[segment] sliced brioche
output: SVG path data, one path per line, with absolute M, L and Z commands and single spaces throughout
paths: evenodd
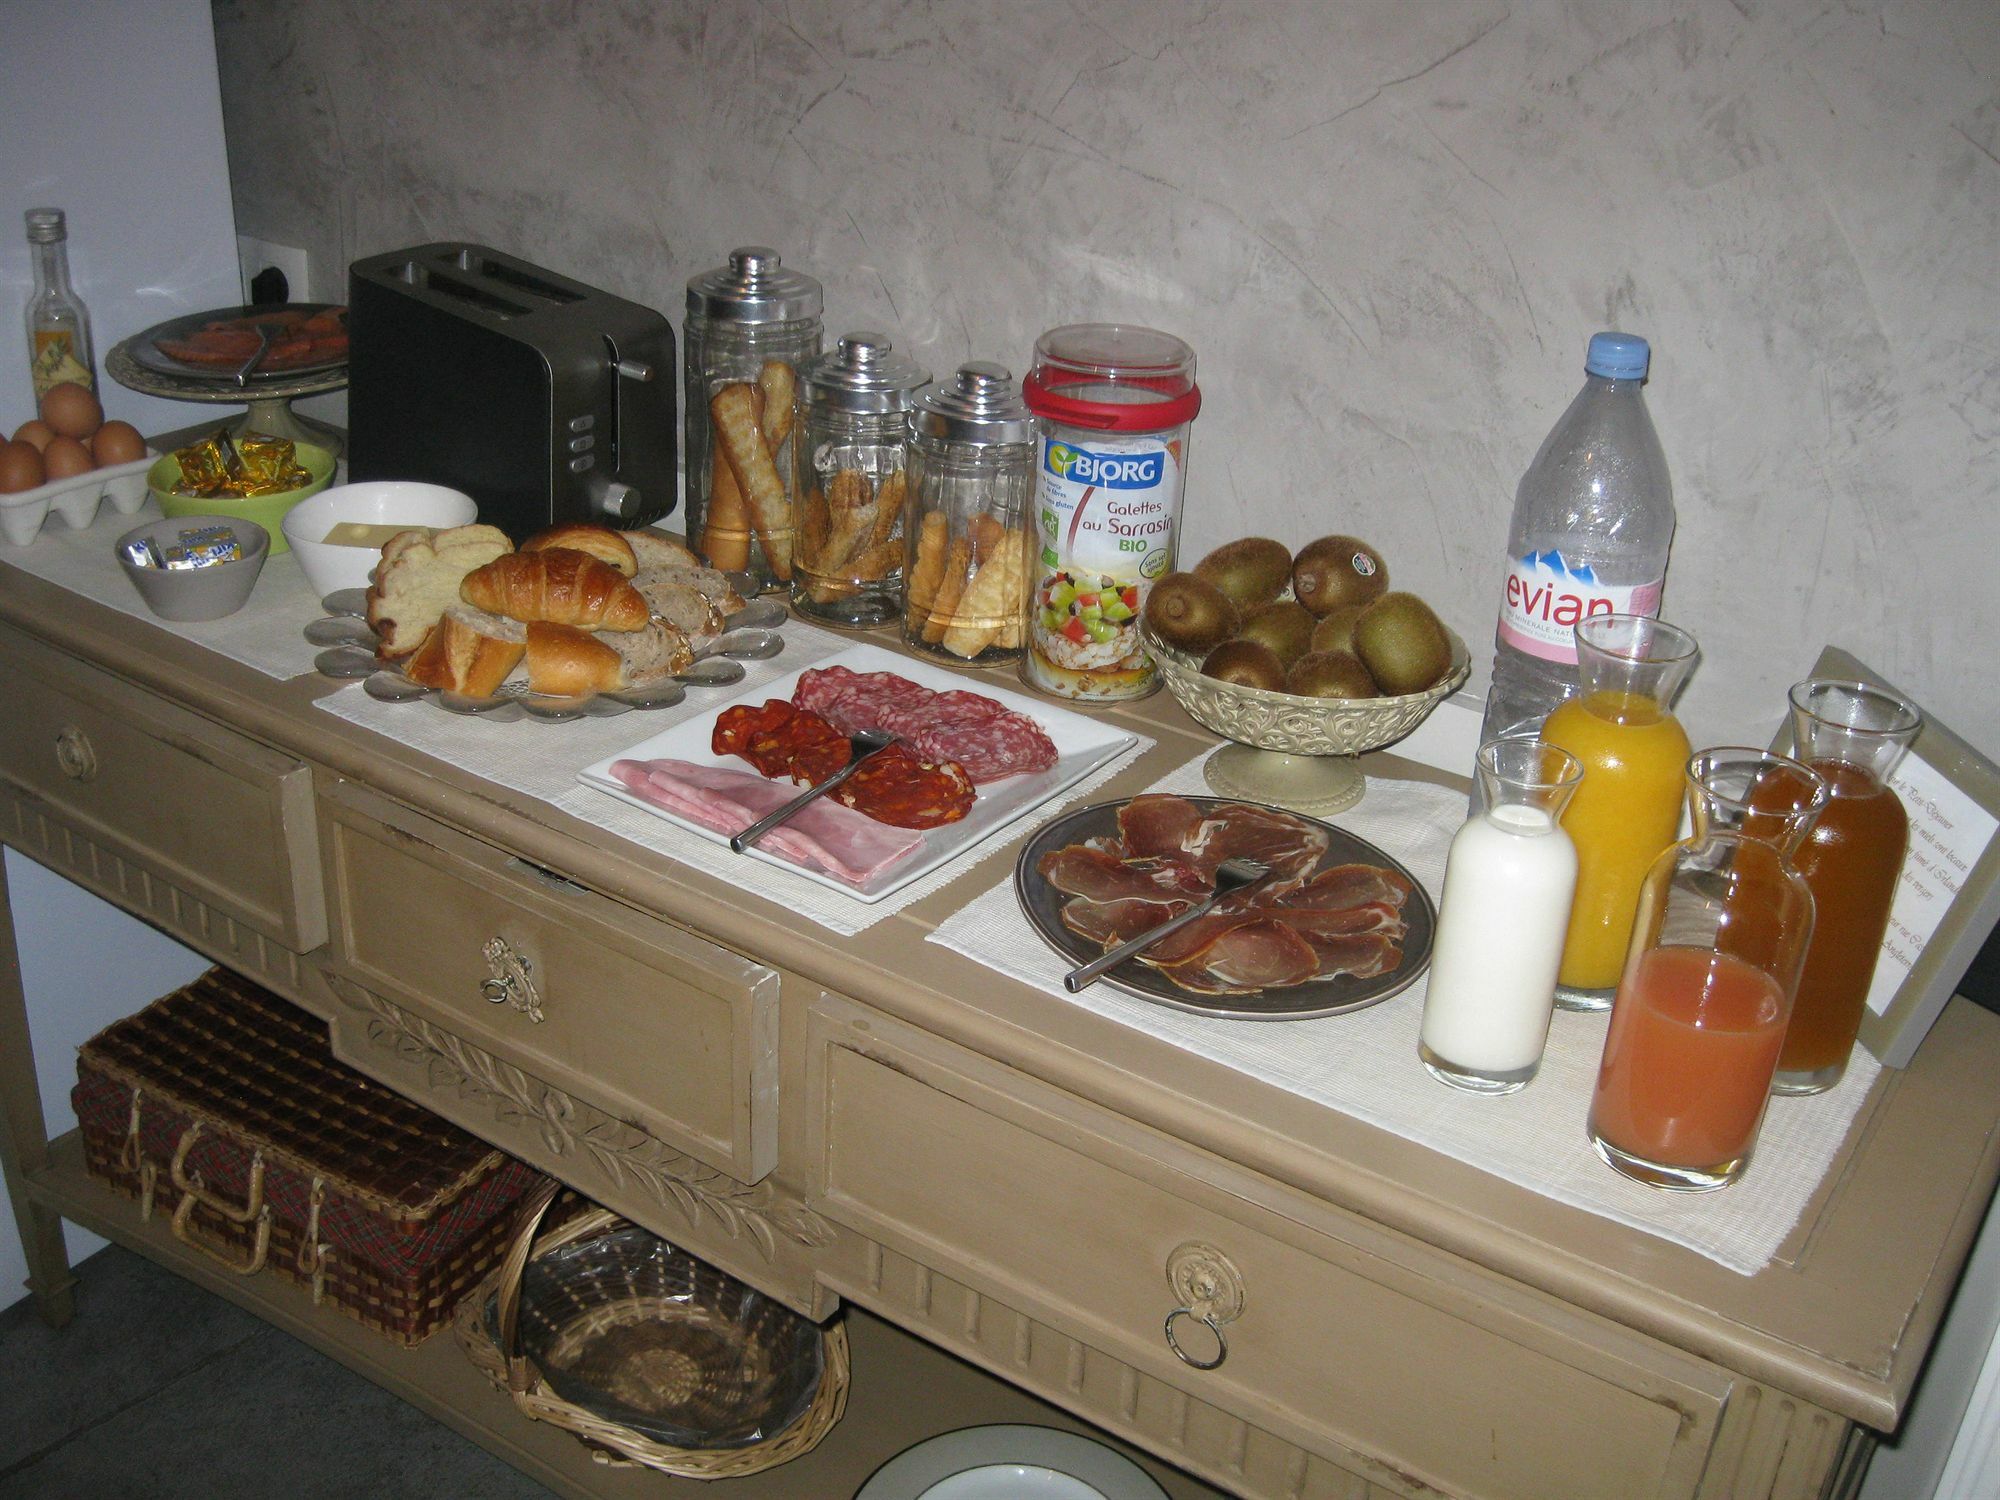
M 514 550 L 511 541 L 497 528 L 476 523 L 429 534 L 420 530 L 403 531 L 385 543 L 366 597 L 367 621 L 378 637 L 378 655 L 391 660 L 409 657 L 419 649 L 448 606 L 459 600 L 461 583 L 469 573 Z
M 419 649 L 403 664 L 406 677 L 425 686 L 480 697 L 492 696 L 520 662 L 525 650 L 526 632 L 519 623 L 475 609 L 461 602 L 448 606 Z
M 568 523 L 547 530 L 523 542 L 519 550 L 528 553 L 558 548 L 584 552 L 614 567 L 625 577 L 631 578 L 640 566 L 634 549 L 625 534 L 606 527 L 584 523 Z

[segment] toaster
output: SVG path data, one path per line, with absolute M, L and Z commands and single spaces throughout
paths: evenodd
M 490 248 L 466 243 L 436 243 L 355 260 L 349 271 L 348 467 L 351 480 L 420 479 L 471 494 L 482 519 L 519 540 L 556 523 L 584 521 L 629 528 L 648 524 L 671 512 L 676 502 L 675 344 L 672 329 L 661 314 Z

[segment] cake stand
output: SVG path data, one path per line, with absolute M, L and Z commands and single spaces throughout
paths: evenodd
M 338 458 L 344 456 L 345 437 L 336 429 L 297 414 L 290 405 L 294 399 L 340 390 L 348 383 L 346 364 L 316 370 L 252 376 L 242 385 L 229 375 L 171 374 L 143 366 L 134 355 L 134 347 L 154 336 L 151 329 L 114 345 L 105 358 L 105 372 L 120 385 L 139 393 L 168 399 L 215 405 L 244 405 L 248 409 L 225 424 L 233 437 L 249 432 L 309 443 L 328 450 Z

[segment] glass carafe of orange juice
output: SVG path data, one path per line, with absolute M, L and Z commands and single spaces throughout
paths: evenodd
M 1599 1156 L 1619 1172 L 1649 1185 L 1677 1191 L 1705 1191 L 1727 1186 L 1745 1171 L 1763 1118 L 1813 924 L 1812 900 L 1803 880 L 1786 862 L 1778 842 L 1714 829 L 1660 854 L 1640 883 L 1628 956 L 1617 989 L 1589 1115 L 1588 1134 Z
M 1584 767 L 1583 781 L 1561 819 L 1579 857 L 1577 882 L 1558 980 L 1557 1005 L 1568 1010 L 1605 1010 L 1610 1004 L 1626 960 L 1641 883 L 1659 853 L 1676 843 L 1689 741 L 1668 707 L 1694 666 L 1699 649 L 1690 633 L 1666 622 L 1638 615 L 1607 614 L 1590 617 L 1575 626 L 1581 694 L 1551 712 L 1541 731 L 1542 740 L 1570 752 Z
M 1831 792 L 1823 777 L 1795 759 L 1767 750 L 1742 745 L 1705 748 L 1691 757 L 1687 767 L 1687 800 L 1695 838 L 1722 832 L 1743 835 L 1773 845 L 1794 870 L 1797 851 L 1830 800 Z M 1760 967 L 1768 967 L 1780 938 L 1778 910 L 1758 899 L 1762 894 L 1754 881 L 1734 889 L 1735 907 L 1715 938 L 1719 949 Z
M 1833 794 L 1794 860 L 1817 903 L 1818 919 L 1774 1085 L 1783 1094 L 1816 1094 L 1833 1086 L 1843 1074 L 1860 1025 L 1906 853 L 1908 822 L 1901 800 L 1886 779 L 1918 732 L 1922 718 L 1914 705 L 1893 692 L 1863 683 L 1817 679 L 1798 684 L 1790 692 L 1796 756 L 1825 778 Z

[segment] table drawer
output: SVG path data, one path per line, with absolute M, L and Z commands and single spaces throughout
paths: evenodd
M 128 863 L 295 953 L 309 952 L 325 941 L 326 924 L 308 766 L 103 672 L 63 658 L 26 636 L 0 628 L 0 687 L 7 709 L 0 717 L 0 779 L 19 809 L 7 841 L 90 884 L 96 871 L 73 869 L 63 839 L 37 823 L 44 816 L 115 860 Z
M 334 965 L 357 983 L 616 1120 L 621 1120 L 743 1183 L 756 1183 L 776 1165 L 779 973 L 668 924 L 638 913 L 346 782 L 332 782 L 322 795 Z
M 1125 1363 L 1399 1494 L 1620 1500 L 1694 1494 L 1731 1385 L 1723 1372 L 1329 1208 L 844 1000 L 825 996 L 814 1005 L 808 1103 L 822 1212 Z M 1212 1310 L 1227 1352 L 1212 1370 L 1177 1359 L 1165 1329 L 1192 1360 L 1212 1359 L 1223 1347 L 1188 1304 L 1235 1286 L 1241 1311 Z M 1169 1265 L 1194 1273 L 1174 1291 Z

